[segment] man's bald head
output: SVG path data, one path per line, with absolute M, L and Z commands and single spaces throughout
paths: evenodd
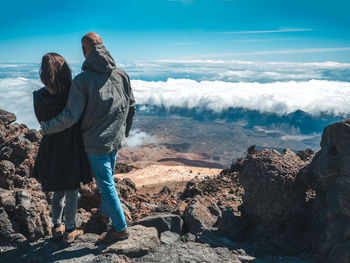
M 87 58 L 91 50 L 95 45 L 99 44 L 103 44 L 102 38 L 96 33 L 92 32 L 90 32 L 83 36 L 82 41 L 81 39 L 83 52 L 85 58 Z

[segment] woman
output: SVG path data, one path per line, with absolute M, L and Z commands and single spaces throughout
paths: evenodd
M 53 226 L 52 231 L 53 237 L 62 237 L 63 242 L 67 243 L 71 243 L 75 238 L 84 232 L 75 228 L 75 220 L 78 201 L 78 190 L 80 186 L 80 182 L 87 183 L 93 180 L 87 156 L 84 150 L 80 129 L 80 121 L 68 129 L 56 134 L 43 136 L 39 148 L 33 171 L 33 176 L 39 179 L 42 185 L 43 191 L 53 191 L 52 208 L 52 218 Z M 40 78 L 45 86 L 39 90 L 33 92 L 34 110 L 39 123 L 50 120 L 64 109 L 68 96 L 72 80 L 72 73 L 67 63 L 61 55 L 54 53 L 48 53 L 43 56 L 40 71 Z M 62 217 L 64 202 L 64 198 L 66 203 L 65 210 L 65 224 L 62 224 Z

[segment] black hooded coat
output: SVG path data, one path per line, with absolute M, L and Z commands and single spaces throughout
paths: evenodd
M 49 135 L 44 135 L 41 140 L 32 175 L 34 177 L 39 179 L 42 185 L 43 191 L 61 191 L 78 189 L 81 182 L 85 184 L 92 181 L 92 174 L 88 158 L 84 149 L 80 127 L 81 121 L 79 121 L 70 128 L 58 133 Z M 63 110 L 66 104 L 68 96 L 68 91 L 64 94 L 55 95 L 51 95 L 45 87 L 33 92 L 33 101 L 35 114 L 39 122 L 44 122 L 53 118 Z

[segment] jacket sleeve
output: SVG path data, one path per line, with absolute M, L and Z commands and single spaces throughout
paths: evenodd
M 133 93 L 131 88 L 129 76 L 128 78 L 128 88 L 129 104 L 129 108 L 126 123 L 126 127 L 125 136 L 128 137 L 129 135 L 130 130 L 132 125 L 133 118 L 136 111 L 135 101 Z
M 79 75 L 73 80 L 70 90 L 67 102 L 65 107 L 61 113 L 56 116 L 52 119 L 42 124 L 42 130 L 45 135 L 57 133 L 69 128 L 75 124 L 79 119 L 83 113 L 86 105 L 87 104 L 88 92 Z
M 33 103 L 35 115 L 39 123 L 43 120 L 42 119 L 39 109 L 39 102 L 37 98 L 37 96 L 35 92 L 33 92 Z

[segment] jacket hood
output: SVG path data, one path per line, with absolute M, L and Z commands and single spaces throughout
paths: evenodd
M 88 69 L 97 72 L 101 73 L 105 72 L 109 72 L 116 68 L 115 62 L 114 61 L 108 50 L 106 49 L 104 45 L 100 44 L 98 44 L 93 47 L 85 61 L 82 66 L 83 71 Z

